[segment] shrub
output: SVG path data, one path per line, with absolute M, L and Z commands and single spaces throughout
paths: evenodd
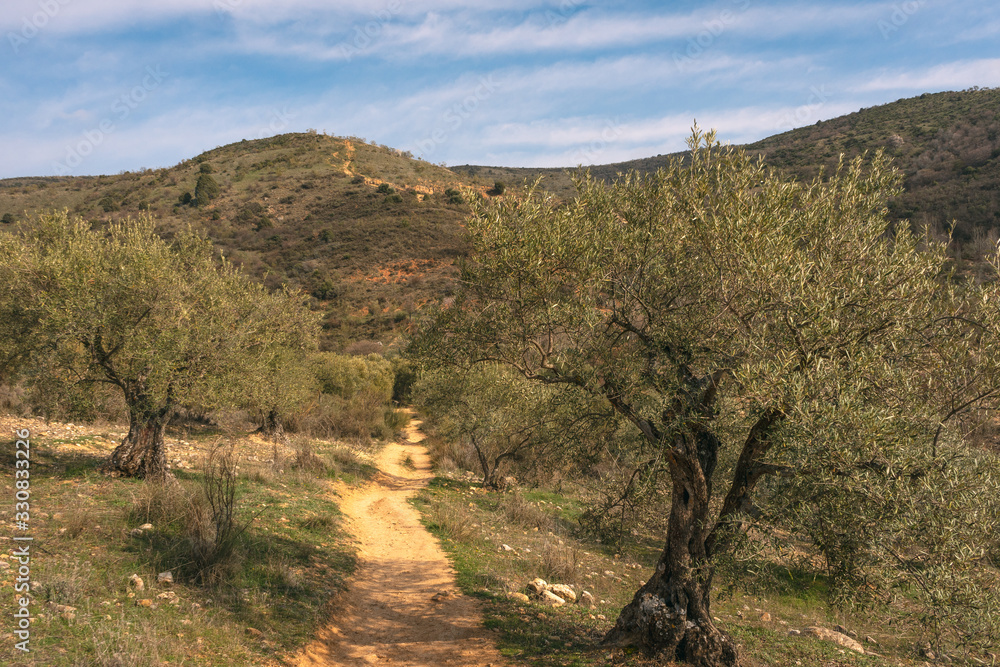
M 196 571 L 196 578 L 203 583 L 212 585 L 220 583 L 232 568 L 238 557 L 238 547 L 240 539 L 256 516 L 242 516 L 237 505 L 237 460 L 232 452 L 216 448 L 212 452 L 206 465 L 202 485 L 202 497 L 192 507 L 187 528 L 187 535 L 192 563 Z
M 220 195 L 220 189 L 214 178 L 207 173 L 202 173 L 197 180 L 195 191 L 195 201 L 197 206 L 204 206 Z
M 331 353 L 319 353 L 314 358 L 313 363 L 314 373 L 320 384 L 321 392 L 349 400 L 366 390 L 383 403 L 391 401 L 394 378 L 391 362 L 375 354 L 370 354 L 364 357 L 339 355 Z
M 376 192 L 383 194 L 391 194 L 395 191 L 388 183 L 382 183 L 376 188 Z
M 116 198 L 109 194 L 100 199 L 99 204 L 105 212 L 114 212 L 120 210 L 120 202 Z

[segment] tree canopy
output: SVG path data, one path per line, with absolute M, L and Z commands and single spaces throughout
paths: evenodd
M 641 646 L 651 652 L 699 665 L 742 665 L 735 643 L 712 621 L 710 599 L 715 562 L 735 549 L 750 524 L 806 540 L 824 557 L 836 594 L 844 599 L 910 597 L 945 626 L 949 617 L 960 640 L 996 636 L 997 603 L 984 594 L 996 580 L 996 521 L 985 520 L 956 533 L 963 510 L 995 504 L 996 460 L 966 442 L 981 408 L 993 407 L 998 382 L 996 283 L 978 286 L 950 275 L 945 243 L 886 222 L 885 200 L 898 190 L 899 179 L 882 154 L 841 164 L 835 173 L 808 183 L 792 182 L 696 128 L 687 157 L 650 176 L 623 175 L 611 186 L 583 177 L 575 200 L 560 206 L 533 188 L 519 196 L 481 201 L 468 225 L 474 251 L 462 274 L 463 293 L 416 340 L 414 351 L 437 363 L 502 363 L 535 382 L 576 387 L 599 398 L 634 427 L 664 461 L 672 483 L 667 536 L 656 571 L 621 614 L 606 642 Z M 963 551 L 966 539 L 978 539 L 983 548 Z M 946 582 L 949 563 L 964 575 Z
M 286 352 L 314 348 L 317 323 L 298 295 L 287 291 L 270 292 L 222 259 L 214 258 L 210 242 L 192 232 L 180 233 L 170 243 L 157 236 L 151 218 L 120 220 L 100 230 L 63 212 L 44 215 L 17 235 L 0 236 L 0 276 L 6 360 L 33 382 L 43 383 L 60 394 L 92 394 L 95 386 L 109 386 L 122 395 L 130 418 L 130 432 L 108 462 L 109 469 L 128 476 L 155 477 L 167 474 L 162 430 L 176 407 L 210 408 L 245 403 Z

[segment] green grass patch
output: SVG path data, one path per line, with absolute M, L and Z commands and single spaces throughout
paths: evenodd
M 477 483 L 437 476 L 413 501 L 429 530 L 438 537 L 453 564 L 461 591 L 481 601 L 486 627 L 497 630 L 497 648 L 515 664 L 546 666 L 566 665 L 655 664 L 634 650 L 607 649 L 599 642 L 613 624 L 619 612 L 651 574 L 660 551 L 652 547 L 661 536 L 638 536 L 640 547 L 615 550 L 587 538 L 566 519 L 580 511 L 581 503 L 567 494 L 544 490 L 488 492 Z M 718 576 L 712 610 L 719 627 L 733 635 L 757 667 L 771 666 L 844 667 L 858 665 L 921 665 L 913 649 L 916 637 L 901 636 L 898 628 L 883 627 L 875 615 L 856 612 L 854 616 L 830 611 L 825 603 L 826 579 L 813 571 L 767 564 L 753 596 L 730 586 Z M 518 601 L 512 594 L 526 591 L 526 583 L 536 577 L 573 586 L 578 595 L 586 589 L 598 603 L 592 610 L 578 604 L 553 609 L 534 601 Z M 808 636 L 789 636 L 789 630 L 815 625 L 833 629 L 839 623 L 863 637 L 874 634 L 879 645 L 867 644 L 867 648 L 887 657 L 858 654 Z
M 362 480 L 374 474 L 375 467 L 342 447 L 314 442 L 313 451 L 324 463 L 320 469 L 298 470 L 289 465 L 295 454 L 255 462 L 244 457 L 236 474 L 236 517 L 246 525 L 212 577 L 201 577 L 192 552 L 199 536 L 198 522 L 206 520 L 202 470 L 175 470 L 176 483 L 159 486 L 136 480 L 107 478 L 94 470 L 102 458 L 95 454 L 56 451 L 48 440 L 32 438 L 31 469 L 31 596 L 31 653 L 11 652 L 12 639 L 6 639 L 5 658 L 27 667 L 41 666 L 266 665 L 294 652 L 311 640 L 328 617 L 328 605 L 355 567 L 354 551 L 342 528 L 340 514 L 327 483 L 332 476 Z M 0 614 L 13 619 L 16 564 L 4 551 L 0 583 L 10 594 L 0 599 Z M 0 440 L 0 483 L 13 500 L 13 440 Z M 174 583 L 158 583 L 157 574 L 170 571 Z M 128 581 L 137 574 L 145 585 L 140 592 Z M 7 522 L 13 521 L 13 505 L 0 509 Z

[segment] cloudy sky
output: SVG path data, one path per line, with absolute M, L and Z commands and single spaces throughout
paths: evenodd
M 535 166 L 566 166 L 612 162 L 679 150 L 693 121 L 719 130 L 721 139 L 741 143 L 923 92 L 1000 86 L 1000 4 L 993 0 L 898 0 L 887 2 L 745 0 L 633 2 L 573 0 L 341 0 L 156 0 L 2 0 L 0 20 L 0 178 L 31 175 L 97 174 L 171 165 L 226 143 L 311 128 L 333 135 L 356 136 L 409 151 L 432 162 Z

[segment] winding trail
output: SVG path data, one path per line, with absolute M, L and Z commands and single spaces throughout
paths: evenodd
M 418 443 L 425 438 L 419 429 L 420 421 L 413 419 L 405 430 L 406 441 L 387 445 L 378 458 L 379 475 L 375 482 L 345 495 L 340 508 L 349 518 L 349 528 L 359 544 L 359 566 L 335 609 L 331 621 L 292 663 L 300 667 L 337 666 L 381 664 L 399 666 L 496 666 L 505 664 L 482 625 L 480 613 L 475 601 L 462 595 L 455 585 L 454 571 L 434 537 L 421 525 L 418 513 L 407 500 L 433 478 L 426 448 Z M 408 455 L 414 467 L 403 465 Z

